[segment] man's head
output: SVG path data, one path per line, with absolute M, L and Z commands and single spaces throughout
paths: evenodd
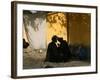
M 53 43 L 54 42 L 57 42 L 57 36 L 55 34 L 52 38 Z
M 59 40 L 57 41 L 62 42 L 63 40 L 63 38 L 61 37 L 57 39 Z

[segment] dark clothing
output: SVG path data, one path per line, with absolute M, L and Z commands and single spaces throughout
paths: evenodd
M 49 43 L 47 51 L 46 61 L 55 62 L 57 62 L 58 59 L 57 58 L 58 53 L 56 44 L 54 42 L 50 42 L 52 43 Z
M 53 36 L 52 38 L 52 42 L 50 43 L 49 44 L 47 50 L 46 60 L 44 61 L 55 62 L 65 62 L 69 60 L 70 58 L 70 50 L 68 44 L 65 40 L 62 39 L 64 38 L 58 38 L 57 36 Z M 57 45 L 59 46 L 56 45 L 57 41 L 57 40 L 61 43 L 59 44 Z
M 58 50 L 59 57 L 58 55 L 58 57 L 60 62 L 63 62 L 63 53 L 61 47 L 59 45 Z
M 81 47 L 78 52 L 79 52 L 79 59 L 82 60 L 86 60 L 86 50 L 82 47 Z
M 64 39 L 62 42 L 61 40 L 60 49 L 62 50 L 60 50 L 62 54 L 62 58 L 64 62 L 69 60 L 71 56 L 71 54 L 68 44 Z
M 23 39 L 23 48 L 27 48 L 29 45 L 29 43 L 24 40 L 26 39 Z

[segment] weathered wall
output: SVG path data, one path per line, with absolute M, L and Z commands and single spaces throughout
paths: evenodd
M 69 35 L 69 40 L 70 44 L 78 44 L 89 45 L 90 43 L 90 37 L 91 39 L 90 34 L 90 29 L 91 31 L 90 26 L 91 26 L 90 23 L 90 14 L 86 14 L 80 13 L 81 14 L 77 13 L 69 13 L 68 16 L 69 20 L 68 18 L 69 22 L 68 20 L 69 24 L 68 25 L 68 29 L 69 33 L 68 31 Z

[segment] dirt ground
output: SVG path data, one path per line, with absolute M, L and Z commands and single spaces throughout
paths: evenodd
M 90 62 L 86 61 L 82 61 L 75 59 L 77 60 L 73 59 L 75 60 L 71 60 L 67 62 L 58 62 L 60 63 L 52 62 L 46 62 L 44 61 L 46 57 L 46 50 L 33 50 L 27 49 L 25 50 L 24 48 L 23 57 L 23 69 L 29 69 L 42 68 L 48 68 L 61 67 L 68 67 L 81 66 L 89 66 L 90 64 Z

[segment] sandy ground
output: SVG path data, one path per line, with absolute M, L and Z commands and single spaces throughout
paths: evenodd
M 50 62 L 44 62 L 44 61 L 46 57 L 46 50 L 36 50 L 24 49 L 23 56 L 23 69 L 28 69 L 41 68 L 45 68 L 47 65 L 49 68 L 60 67 L 68 67 L 81 66 L 89 66 L 90 64 L 90 63 L 86 61 L 74 60 L 76 59 L 72 60 L 71 60 L 67 62 L 61 62 L 57 63 L 55 62 L 56 63 L 52 62 L 54 63 Z

